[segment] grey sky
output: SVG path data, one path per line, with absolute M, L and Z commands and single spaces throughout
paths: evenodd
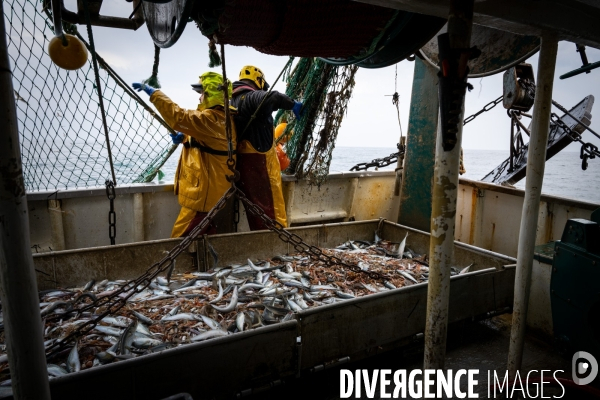
M 375 70 L 359 69 L 356 78 L 356 86 L 338 137 L 337 146 L 395 147 L 399 137 L 399 129 L 396 112 L 389 96 L 395 92 L 395 66 Z M 195 108 L 197 104 L 197 94 L 190 89 L 190 84 L 197 81 L 199 75 L 209 70 L 207 39 L 201 35 L 194 23 L 189 23 L 179 41 L 172 47 L 161 51 L 159 78 L 164 92 L 182 107 Z M 140 81 L 150 76 L 153 62 L 153 45 L 146 26 L 142 25 L 136 32 L 131 31 L 93 27 L 97 50 L 127 82 Z M 565 80 L 558 80 L 559 76 L 582 65 L 573 43 L 561 41 L 556 68 L 553 98 L 568 109 L 591 93 L 600 103 L 600 69 Z M 509 150 L 510 122 L 503 107 L 499 104 L 494 110 L 483 114 L 465 127 L 463 135 L 463 147 L 467 149 L 486 149 Z M 289 58 L 266 55 L 246 47 L 225 46 L 228 78 L 235 80 L 242 66 L 249 64 L 258 66 L 265 72 L 268 82 L 272 83 Z M 465 112 L 466 116 L 474 113 L 502 94 L 502 73 L 491 77 L 469 80 L 476 88 L 466 96 Z M 400 109 L 402 128 L 406 135 L 414 62 L 404 61 L 397 65 L 397 90 L 400 95 Z M 102 14 L 128 16 L 131 11 L 131 3 L 114 0 L 108 0 L 103 3 Z M 591 128 L 600 132 L 600 104 L 596 104 L 592 111 L 593 116 Z M 592 62 L 600 61 L 600 50 L 587 48 L 588 59 Z M 587 131 L 582 138 L 600 146 L 600 141 Z M 528 60 L 537 72 L 537 54 Z M 274 89 L 284 92 L 284 83 L 279 82 Z M 573 144 L 567 150 L 578 151 L 580 147 Z M 70 9 L 74 9 L 74 1 L 65 2 Z M 84 27 L 80 27 L 81 33 L 85 31 Z M 220 66 L 215 71 L 220 72 Z

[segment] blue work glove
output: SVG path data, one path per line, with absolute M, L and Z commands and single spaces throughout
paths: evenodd
M 303 114 L 303 109 L 302 111 L 303 104 L 300 102 L 295 101 L 292 110 L 297 120 L 301 118 Z
M 148 85 L 143 83 L 132 83 L 132 87 L 138 91 L 138 92 L 143 90 L 145 92 L 150 96 L 154 93 L 155 89 Z
M 170 134 L 172 138 L 173 144 L 178 145 L 182 143 L 185 137 L 183 133 L 179 132 L 178 132 L 175 134 L 172 133 Z

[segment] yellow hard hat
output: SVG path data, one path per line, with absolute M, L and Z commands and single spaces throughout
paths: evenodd
M 287 126 L 287 123 L 283 122 L 283 123 L 278 124 L 276 128 L 274 130 L 274 139 L 276 140 L 283 135 L 285 130 Z M 286 143 L 291 136 L 293 136 L 293 130 L 286 135 L 280 139 L 279 143 L 284 144 Z
M 239 80 L 248 79 L 254 82 L 259 89 L 263 90 L 267 90 L 268 86 L 265 80 L 264 73 L 258 68 L 254 66 L 248 65 L 242 68 L 239 75 Z

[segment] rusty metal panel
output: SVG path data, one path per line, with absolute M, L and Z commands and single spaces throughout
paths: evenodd
M 294 374 L 297 366 L 295 351 L 297 332 L 297 321 L 289 321 L 195 344 L 191 344 L 153 354 L 90 369 L 50 380 L 52 399 L 79 399 L 84 398 L 88 400 L 113 398 L 124 399 L 160 399 L 186 391 L 195 399 L 220 397 L 231 398 L 243 390 Z
M 376 218 L 384 218 L 397 221 L 400 202 L 400 196 L 394 196 L 395 176 L 376 176 L 366 175 L 359 180 L 354 198 L 353 217 L 357 220 L 366 220 Z
M 427 294 L 427 284 L 423 283 L 316 308 L 302 311 L 297 314 L 302 335 L 302 346 L 301 369 L 307 369 L 349 356 L 352 361 L 366 357 L 382 347 L 390 348 L 408 338 L 425 330 Z M 514 267 L 499 271 L 494 268 L 457 276 L 451 277 L 449 321 L 452 322 L 511 307 L 514 282 Z

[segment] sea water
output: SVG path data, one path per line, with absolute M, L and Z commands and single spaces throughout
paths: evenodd
M 588 160 L 588 170 L 582 170 L 579 153 L 570 151 L 564 151 L 557 154 L 546 162 L 542 193 L 555 196 L 600 204 L 600 159 Z M 333 152 L 330 173 L 349 171 L 354 165 L 371 161 L 375 159 L 385 157 L 397 151 L 394 147 L 336 147 Z M 476 150 L 464 149 L 464 165 L 467 172 L 461 176 L 471 180 L 480 180 L 488 173 L 508 157 L 507 151 L 491 150 Z M 166 174 L 162 182 L 172 182 L 177 162 L 178 155 L 174 154 L 161 170 Z M 520 189 L 525 189 L 525 177 L 514 186 Z M 393 164 L 379 170 L 394 170 L 397 166 Z

